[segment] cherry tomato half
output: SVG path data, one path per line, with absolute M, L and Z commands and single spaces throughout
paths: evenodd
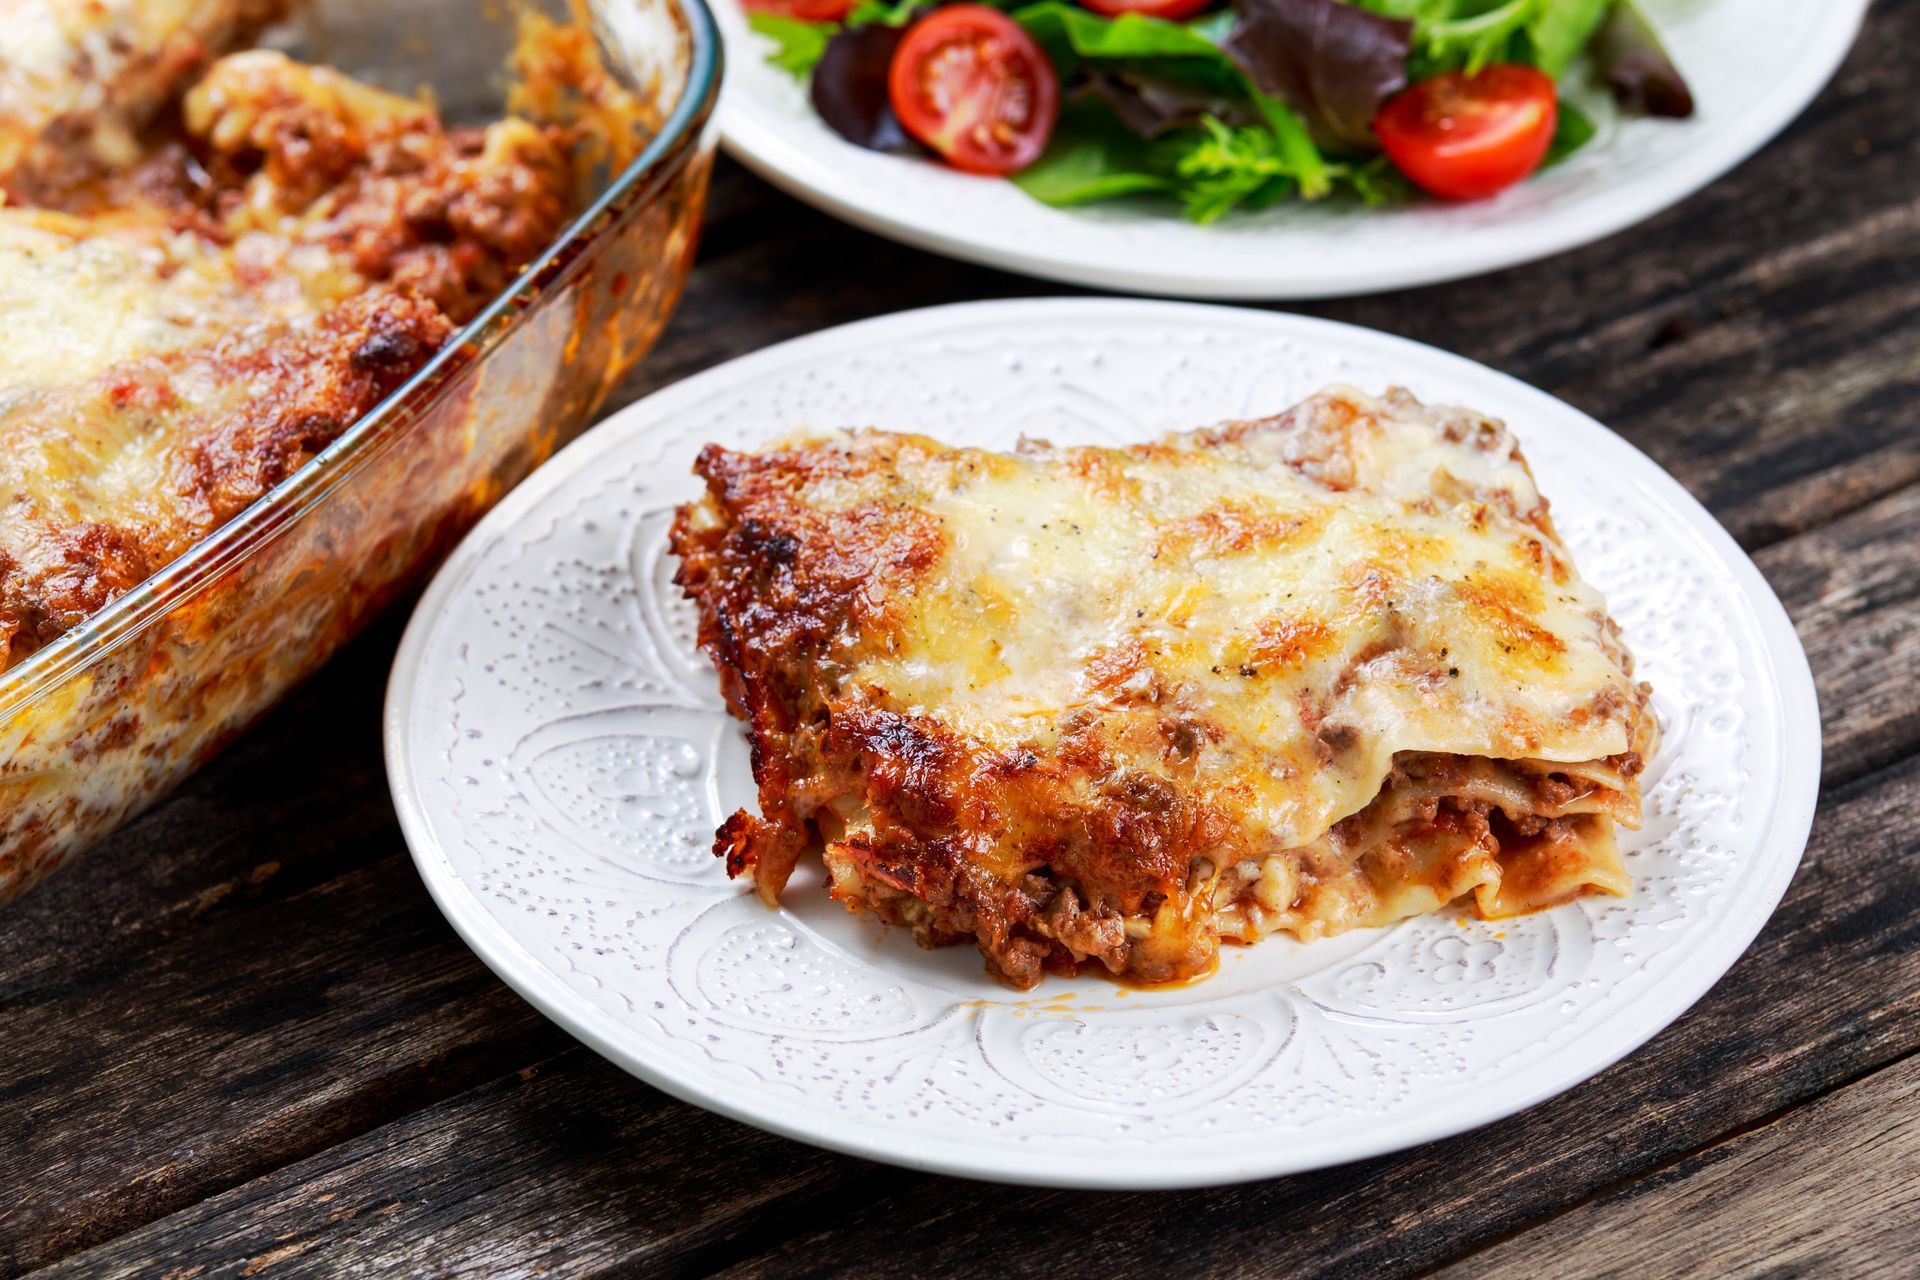
M 1490 196 L 1520 181 L 1540 165 L 1555 132 L 1558 101 L 1553 81 L 1539 70 L 1519 65 L 1495 63 L 1470 76 L 1457 71 L 1422 80 L 1388 100 L 1375 115 L 1372 126 L 1386 154 L 1405 175 L 1428 192 L 1446 199 L 1469 200 Z
M 1208 7 L 1212 0 L 1079 0 L 1083 7 L 1107 17 L 1118 17 L 1125 13 L 1136 12 L 1146 16 L 1170 21 L 1185 19 Z
M 742 0 L 743 7 L 750 11 L 775 14 L 813 22 L 836 22 L 843 18 L 855 7 L 857 0 Z
M 1006 174 L 1025 168 L 1040 155 L 1053 131 L 1058 115 L 1059 81 L 1050 61 L 1027 33 L 1002 12 L 972 3 L 937 8 L 910 27 L 891 59 L 888 84 L 890 102 L 906 130 L 957 168 L 973 173 Z

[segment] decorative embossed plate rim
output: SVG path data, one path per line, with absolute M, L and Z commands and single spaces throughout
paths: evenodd
M 1003 181 L 970 177 L 930 163 L 860 150 L 831 133 L 810 110 L 803 87 L 765 60 L 766 42 L 747 28 L 738 0 L 717 0 L 713 7 L 728 46 L 729 69 L 718 116 L 728 152 L 781 188 L 857 226 L 931 251 L 1040 277 L 1129 292 L 1226 299 L 1279 299 L 1350 295 L 1474 276 L 1561 252 L 1620 231 L 1688 197 L 1754 153 L 1806 107 L 1836 70 L 1858 31 L 1868 0 L 1655 0 L 1654 17 L 1695 93 L 1698 111 L 1689 121 L 1602 120 L 1602 136 L 1565 163 L 1486 203 L 1379 210 L 1290 204 L 1205 227 L 1188 225 L 1173 211 L 1118 202 L 1065 211 L 1047 208 Z
M 1754 566 L 1702 508 L 1648 458 L 1576 410 L 1483 366 L 1404 340 L 1321 320 L 1190 305 L 1112 299 L 972 303 L 884 317 L 785 343 L 686 380 L 624 410 L 557 457 L 506 499 L 457 550 L 421 601 L 396 659 L 384 720 L 389 777 L 402 826 L 427 886 L 456 929 L 511 987 L 601 1054 L 673 1095 L 787 1136 L 902 1165 L 1006 1181 L 1111 1188 L 1198 1186 L 1289 1173 L 1379 1154 L 1500 1119 L 1585 1080 L 1640 1045 L 1695 1002 L 1748 946 L 1792 878 L 1811 820 L 1819 773 L 1819 724 L 1810 672 L 1789 620 Z M 1330 380 L 1473 404 L 1515 425 L 1582 570 L 1608 597 L 1655 690 L 1667 737 L 1648 774 L 1648 829 L 1624 842 L 1637 885 L 1633 898 L 1583 902 L 1499 926 L 1437 916 L 1302 947 L 1283 938 L 1229 951 L 1216 977 L 1178 992 L 1127 993 L 1095 979 L 1052 979 L 1027 997 L 993 986 L 970 948 L 920 952 L 899 932 L 847 916 L 799 878 L 776 913 L 726 881 L 703 847 L 719 815 L 752 798 L 743 747 L 690 640 L 659 543 L 667 511 L 695 489 L 685 469 L 707 439 L 746 444 L 796 425 L 883 425 L 1003 446 L 1019 433 L 1110 440 L 1278 408 Z

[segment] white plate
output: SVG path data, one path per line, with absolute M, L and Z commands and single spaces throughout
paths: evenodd
M 1187 224 L 1171 206 L 1105 204 L 1074 210 L 1050 210 L 1004 181 L 967 176 L 932 163 L 864 151 L 845 142 L 818 121 L 799 82 L 764 60 L 768 42 L 748 29 L 737 0 L 712 0 L 727 45 L 728 67 L 718 118 L 729 153 L 783 189 L 861 227 L 935 252 L 1027 274 L 1114 290 L 1214 298 L 1277 299 L 1348 295 L 1467 277 L 1533 260 L 1599 239 L 1678 203 L 1752 154 L 1804 108 L 1831 76 L 1857 33 L 1868 0 L 1647 0 L 1653 19 L 1696 95 L 1697 115 L 1685 122 L 1638 119 L 1612 125 L 1569 161 L 1486 203 L 1385 210 L 1291 204 L 1204 227 Z
M 508 497 L 457 550 L 422 601 L 396 658 L 384 730 L 393 796 L 423 878 L 453 924 L 503 980 L 597 1051 L 669 1093 L 776 1132 L 880 1160 L 1006 1181 L 1105 1187 L 1172 1187 L 1283 1174 L 1385 1152 L 1501 1118 L 1590 1077 L 1672 1021 L 1728 968 L 1767 918 L 1798 864 L 1819 778 L 1819 726 L 1810 674 L 1788 619 L 1753 566 L 1708 515 L 1649 459 L 1577 411 L 1499 373 L 1409 341 L 1311 319 L 1169 303 L 1085 300 L 975 304 L 887 316 L 780 345 L 699 375 L 630 407 L 569 448 Z M 719 820 L 754 799 L 743 736 L 725 715 L 663 544 L 672 508 L 697 490 L 687 468 L 705 441 L 746 447 L 793 426 L 877 425 L 1003 448 L 1022 435 L 1109 442 L 1280 409 L 1334 379 L 1481 407 L 1515 426 L 1583 572 L 1606 593 L 1655 695 L 1666 738 L 1647 778 L 1647 829 L 1626 841 L 1636 892 L 1494 925 L 1442 915 L 1304 946 L 1279 937 L 1227 952 L 1217 976 L 1184 990 L 1134 993 L 1095 978 L 1052 978 L 1026 996 L 990 982 L 973 947 L 920 952 L 907 934 L 847 915 L 803 872 L 776 913 L 730 882 L 709 850 Z

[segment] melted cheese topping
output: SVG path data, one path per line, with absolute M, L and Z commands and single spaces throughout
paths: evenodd
M 553 239 L 587 173 L 575 171 L 565 128 L 512 118 L 482 128 L 445 128 L 428 103 L 401 98 L 266 49 L 216 56 L 284 12 L 285 0 L 61 4 L 0 0 L 0 670 L 23 658 L 136 584 L 281 482 L 398 386 Z
M 1143 720 L 1188 716 L 1211 741 L 1182 782 L 1224 801 L 1281 847 L 1307 843 L 1373 800 L 1399 751 L 1584 763 L 1628 751 L 1635 695 L 1600 594 L 1577 578 L 1509 436 L 1488 424 L 1340 388 L 1317 400 L 1335 447 L 1302 462 L 1302 431 L 1227 430 L 1125 450 L 1034 446 L 1015 456 L 944 447 L 922 438 L 850 434 L 810 437 L 799 443 L 847 450 L 877 465 L 810 484 L 806 501 L 827 512 L 878 501 L 928 512 L 944 535 L 941 558 L 928 572 L 888 586 L 892 636 L 860 638 L 841 687 L 873 690 L 905 714 L 930 716 L 984 746 L 1054 748 L 1075 707 L 1137 707 Z M 1157 752 L 1128 763 L 1164 775 L 1173 767 Z
M 166 101 L 180 77 L 216 51 L 250 35 L 281 14 L 286 0 L 86 0 L 85 4 L 55 0 L 0 0 L 0 179 L 34 155 L 60 127 L 83 139 L 100 160 L 123 165 L 138 157 L 133 131 Z
M 1222 939 L 1248 942 L 1282 929 L 1304 940 L 1436 909 L 1468 894 L 1486 919 L 1543 908 L 1584 893 L 1628 890 L 1612 829 L 1639 823 L 1638 776 L 1657 730 L 1602 599 L 1577 578 L 1511 435 L 1480 415 L 1334 387 L 1279 415 L 1123 449 L 1027 447 L 1007 456 L 878 431 L 803 435 L 748 455 L 708 446 L 695 463 L 708 495 L 679 511 L 670 538 L 730 708 L 748 724 L 762 813 L 736 812 L 720 827 L 715 848 L 773 904 L 800 856 L 817 841 L 834 897 L 940 945 L 973 936 L 994 974 L 1023 989 L 1051 970 L 1096 963 L 1133 981 L 1163 982 L 1207 972 Z
M 252 324 L 291 320 L 314 314 L 365 285 L 324 250 L 256 235 L 231 248 L 133 221 L 119 226 L 34 210 L 0 209 L 0 411 L 31 392 L 80 383 L 131 357 L 163 353 L 209 341 Z

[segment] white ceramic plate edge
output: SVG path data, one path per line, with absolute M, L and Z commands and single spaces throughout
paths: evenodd
M 408 704 L 431 625 L 481 552 L 502 529 L 651 420 L 703 399 L 742 361 L 792 364 L 879 332 L 892 341 L 943 328 L 964 316 L 1007 308 L 1049 312 L 1061 322 L 1119 307 L 1150 307 L 1163 317 L 1245 318 L 1247 313 L 1201 305 L 1088 299 L 1052 299 L 959 304 L 879 317 L 781 343 L 677 383 L 615 414 L 557 456 L 498 505 L 456 549 L 419 602 L 397 652 L 382 717 L 388 779 L 403 833 L 430 894 L 459 934 L 502 981 L 577 1038 L 631 1074 L 676 1098 L 787 1137 L 860 1157 L 923 1170 L 1010 1183 L 1094 1189 L 1175 1189 L 1278 1176 L 1385 1154 L 1496 1122 L 1577 1086 L 1632 1053 L 1695 1004 L 1744 953 L 1788 888 L 1810 829 L 1818 790 L 1821 750 L 1818 736 L 1783 743 L 1781 788 L 1765 826 L 1762 847 L 1794 851 L 1771 861 L 1772 875 L 1743 889 L 1754 904 L 1737 926 L 1710 940 L 1687 973 L 1656 988 L 1634 1008 L 1635 1030 L 1622 1038 L 1609 1057 L 1534 1068 L 1531 1085 L 1490 1104 L 1468 1094 L 1413 1121 L 1377 1126 L 1356 1141 L 1271 1153 L 1226 1170 L 1204 1163 L 1158 1167 L 1144 1177 L 1138 1164 L 1086 1162 L 1063 1168 L 1010 1168 L 958 1142 L 930 1141 L 912 1152 L 875 1140 L 837 1120 L 828 1122 L 744 1095 L 720 1094 L 635 1057 L 617 1041 L 618 1024 L 547 971 L 453 875 L 423 815 L 410 759 L 402 746 Z M 1656 492 L 1659 502 L 1695 511 L 1697 531 L 1731 572 L 1772 657 L 1770 698 L 1785 724 L 1820 724 L 1810 667 L 1786 612 L 1752 562 L 1684 488 L 1623 439 L 1639 469 L 1635 482 Z M 1367 339 L 1467 368 L 1473 378 L 1491 378 L 1562 413 L 1579 411 L 1500 372 L 1403 338 L 1366 331 Z M 1277 325 L 1352 333 L 1355 327 L 1301 316 L 1274 316 Z

